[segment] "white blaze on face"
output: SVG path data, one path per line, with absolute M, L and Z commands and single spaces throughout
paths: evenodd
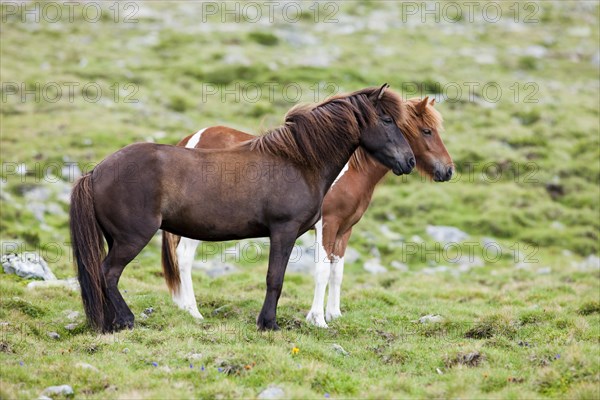
M 204 128 L 196 133 L 190 138 L 188 142 L 185 146 L 187 148 L 195 148 L 196 146 L 199 142 L 202 134 L 207 128 Z
M 331 187 L 333 187 L 342 177 L 348 170 L 349 168 L 349 163 L 346 163 L 341 171 L 337 177 L 334 181 Z

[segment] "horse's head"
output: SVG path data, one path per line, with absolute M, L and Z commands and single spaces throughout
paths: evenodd
M 441 138 L 440 133 L 443 129 L 443 120 L 441 114 L 434 108 L 435 98 L 430 101 L 428 96 L 424 99 L 416 98 L 410 99 L 406 102 L 406 106 L 408 116 L 404 120 L 403 130 L 407 135 L 408 140 L 416 158 L 416 163 L 417 169 L 437 182 L 442 182 L 450 180 L 452 176 L 454 168 L 453 162 Z
M 397 175 L 407 174 L 411 172 L 416 163 L 413 152 L 400 127 L 404 117 L 401 111 L 401 102 L 398 95 L 390 91 L 386 92 L 389 85 L 385 84 L 382 87 L 372 93 L 369 97 L 377 112 L 377 122 L 362 132 L 360 140 L 360 145 L 372 156 L 382 164 L 391 169 Z

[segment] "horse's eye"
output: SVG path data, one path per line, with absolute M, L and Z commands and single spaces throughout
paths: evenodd
M 383 117 L 382 120 L 387 124 L 393 123 L 393 119 L 390 117 Z
M 426 128 L 422 129 L 423 134 L 427 135 L 431 135 L 432 133 L 433 132 L 429 129 Z

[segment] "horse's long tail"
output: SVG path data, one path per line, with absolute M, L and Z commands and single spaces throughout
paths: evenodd
M 178 245 L 181 239 L 181 237 L 163 230 L 162 237 L 162 263 L 165 279 L 168 287 L 171 293 L 178 293 L 181 283 L 178 263 L 176 251 Z
M 93 201 L 92 178 L 90 173 L 80 178 L 74 187 L 71 195 L 70 222 L 71 239 L 74 259 L 78 270 L 78 276 L 85 313 L 90 324 L 93 328 L 101 330 L 103 325 L 105 297 L 103 292 L 104 282 L 104 277 L 101 270 L 101 262 L 106 256 L 102 231 L 97 221 Z

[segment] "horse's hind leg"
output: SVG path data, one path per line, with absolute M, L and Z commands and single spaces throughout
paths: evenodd
M 196 249 L 200 241 L 182 237 L 177 248 L 177 260 L 179 265 L 179 269 L 181 284 L 178 292 L 172 295 L 174 301 L 181 309 L 186 310 L 196 319 L 203 319 L 203 316 L 199 312 L 194 294 L 192 282 L 192 266 Z
M 150 240 L 158 228 L 156 228 L 153 233 L 147 233 L 144 237 L 138 234 L 133 238 L 131 237 L 127 238 L 127 242 L 120 238 L 114 240 L 113 244 L 107 256 L 102 265 L 105 281 L 105 295 L 107 303 L 105 309 L 112 306 L 112 313 L 106 314 L 104 321 L 104 331 L 117 331 L 126 328 L 132 329 L 134 324 L 134 316 L 124 300 L 118 289 L 118 283 L 121 275 L 126 265 L 134 259 L 146 245 Z

